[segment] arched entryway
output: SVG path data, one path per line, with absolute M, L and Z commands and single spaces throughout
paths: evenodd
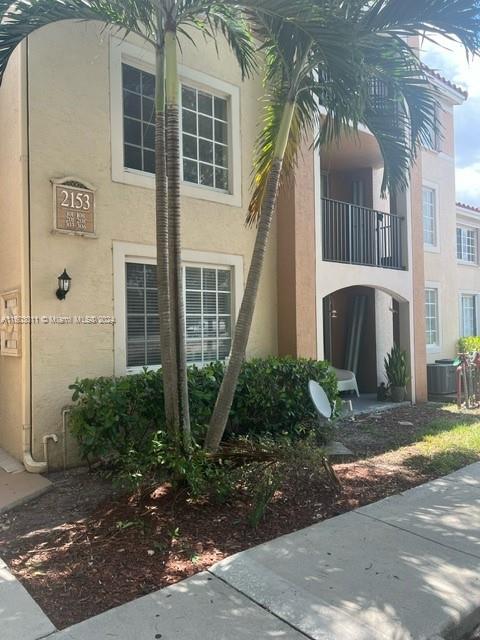
M 391 292 L 369 286 L 350 286 L 333 292 L 323 298 L 323 334 L 325 359 L 331 362 L 334 367 L 355 372 L 360 393 L 373 401 L 376 397 L 378 386 L 383 382 L 387 383 L 384 368 L 384 358 L 395 343 L 401 346 L 410 357 L 410 334 L 409 303 Z

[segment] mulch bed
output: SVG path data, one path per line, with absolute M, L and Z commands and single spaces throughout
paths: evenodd
M 63 628 L 199 572 L 226 556 L 425 482 L 430 478 L 419 470 L 410 468 L 388 451 L 414 443 L 419 427 L 440 416 L 445 420 L 445 412 L 429 404 L 423 407 L 403 407 L 375 416 L 366 416 L 340 426 L 339 439 L 356 452 L 361 460 L 335 466 L 344 490 L 337 496 L 321 477 L 315 479 L 296 474 L 296 480 L 276 495 L 261 523 L 254 529 L 248 524 L 249 502 L 241 497 L 227 504 L 191 503 L 182 495 L 175 494 L 167 483 L 142 499 L 116 494 L 109 482 L 83 470 L 52 474 L 54 489 L 25 507 L 19 507 L 0 517 L 0 555 L 57 627 Z M 399 421 L 413 424 L 400 426 Z

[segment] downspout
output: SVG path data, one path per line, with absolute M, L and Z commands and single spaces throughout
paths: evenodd
M 33 436 L 32 415 L 33 411 L 32 394 L 32 321 L 28 325 L 28 353 L 26 357 L 28 361 L 28 370 L 24 378 L 25 390 L 24 388 L 25 418 L 23 426 L 23 463 L 26 470 L 31 473 L 44 473 L 48 471 L 47 461 L 36 461 L 32 456 Z M 28 307 L 26 315 L 31 319 L 32 297 L 32 291 L 31 278 L 32 274 L 31 261 L 31 183 L 30 132 L 29 70 L 29 40 L 27 36 L 25 48 L 25 74 L 26 131 L 27 177 L 27 266 L 26 272 L 28 279 L 28 297 L 26 297 Z

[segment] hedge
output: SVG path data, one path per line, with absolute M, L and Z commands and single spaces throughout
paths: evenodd
M 70 417 L 70 427 L 80 446 L 81 455 L 86 459 L 103 457 L 118 458 L 131 455 L 148 455 L 165 426 L 162 370 L 114 378 L 106 377 L 78 380 L 70 387 L 73 391 L 73 405 Z M 293 435 L 304 429 L 311 429 L 315 414 L 308 392 L 308 380 L 313 379 L 323 386 L 333 406 L 337 397 L 337 383 L 326 362 L 304 359 L 268 357 L 264 359 L 254 359 L 244 363 L 231 412 L 228 430 L 233 433 L 256 435 L 287 433 Z M 202 441 L 224 373 L 224 364 L 216 361 L 201 368 L 193 366 L 188 369 L 192 429 L 197 441 Z

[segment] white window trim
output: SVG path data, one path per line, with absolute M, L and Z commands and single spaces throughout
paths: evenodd
M 480 322 L 480 292 L 473 290 L 460 290 L 458 296 L 459 322 L 458 320 L 459 328 L 459 337 L 463 337 L 463 315 L 462 296 L 475 296 L 475 312 L 476 317 L 475 319 L 476 323 L 477 333 L 479 332 Z
M 141 372 L 144 367 L 126 367 L 126 287 L 125 262 L 137 262 L 147 264 L 156 264 L 156 247 L 151 245 L 114 241 L 113 246 L 114 312 L 115 316 L 114 335 L 114 375 L 122 375 Z M 202 266 L 233 267 L 232 294 L 233 298 L 232 302 L 233 318 L 236 323 L 243 295 L 244 285 L 244 263 L 243 256 L 230 254 L 182 249 L 182 263 L 194 266 Z M 159 367 L 148 367 L 153 370 Z
M 456 232 L 458 228 L 470 231 L 474 231 L 476 234 L 476 255 L 474 261 L 469 261 L 458 258 L 457 251 L 457 237 L 455 236 L 456 245 L 455 246 L 457 258 L 457 262 L 459 265 L 471 267 L 478 267 L 479 261 L 479 232 L 478 228 L 472 225 L 469 225 L 462 223 L 457 222 L 456 227 Z
M 434 244 L 424 243 L 424 250 L 429 252 L 436 253 L 440 253 L 440 227 L 439 204 L 440 201 L 439 196 L 439 184 L 428 181 L 423 181 L 422 186 L 422 224 L 423 222 L 423 189 L 429 189 L 434 191 L 435 197 L 435 219 L 436 243 Z
M 425 284 L 425 289 L 435 289 L 437 292 L 437 310 L 438 316 L 437 320 L 438 324 L 438 344 L 432 345 L 426 345 L 427 353 L 438 353 L 442 351 L 443 336 L 442 335 L 442 325 L 441 302 L 441 295 L 440 284 L 439 282 L 427 281 Z
M 151 189 L 155 188 L 155 176 L 149 173 L 124 167 L 123 156 L 123 103 L 122 80 L 122 63 L 124 62 L 150 73 L 154 73 L 154 52 L 112 36 L 110 40 L 110 102 L 112 181 Z M 240 113 L 240 91 L 239 87 L 199 71 L 179 65 L 180 81 L 185 80 L 195 86 L 212 92 L 217 95 L 228 98 L 229 110 L 229 176 L 231 193 L 227 193 L 200 185 L 182 182 L 181 193 L 185 196 L 240 207 L 242 206 L 241 130 Z

